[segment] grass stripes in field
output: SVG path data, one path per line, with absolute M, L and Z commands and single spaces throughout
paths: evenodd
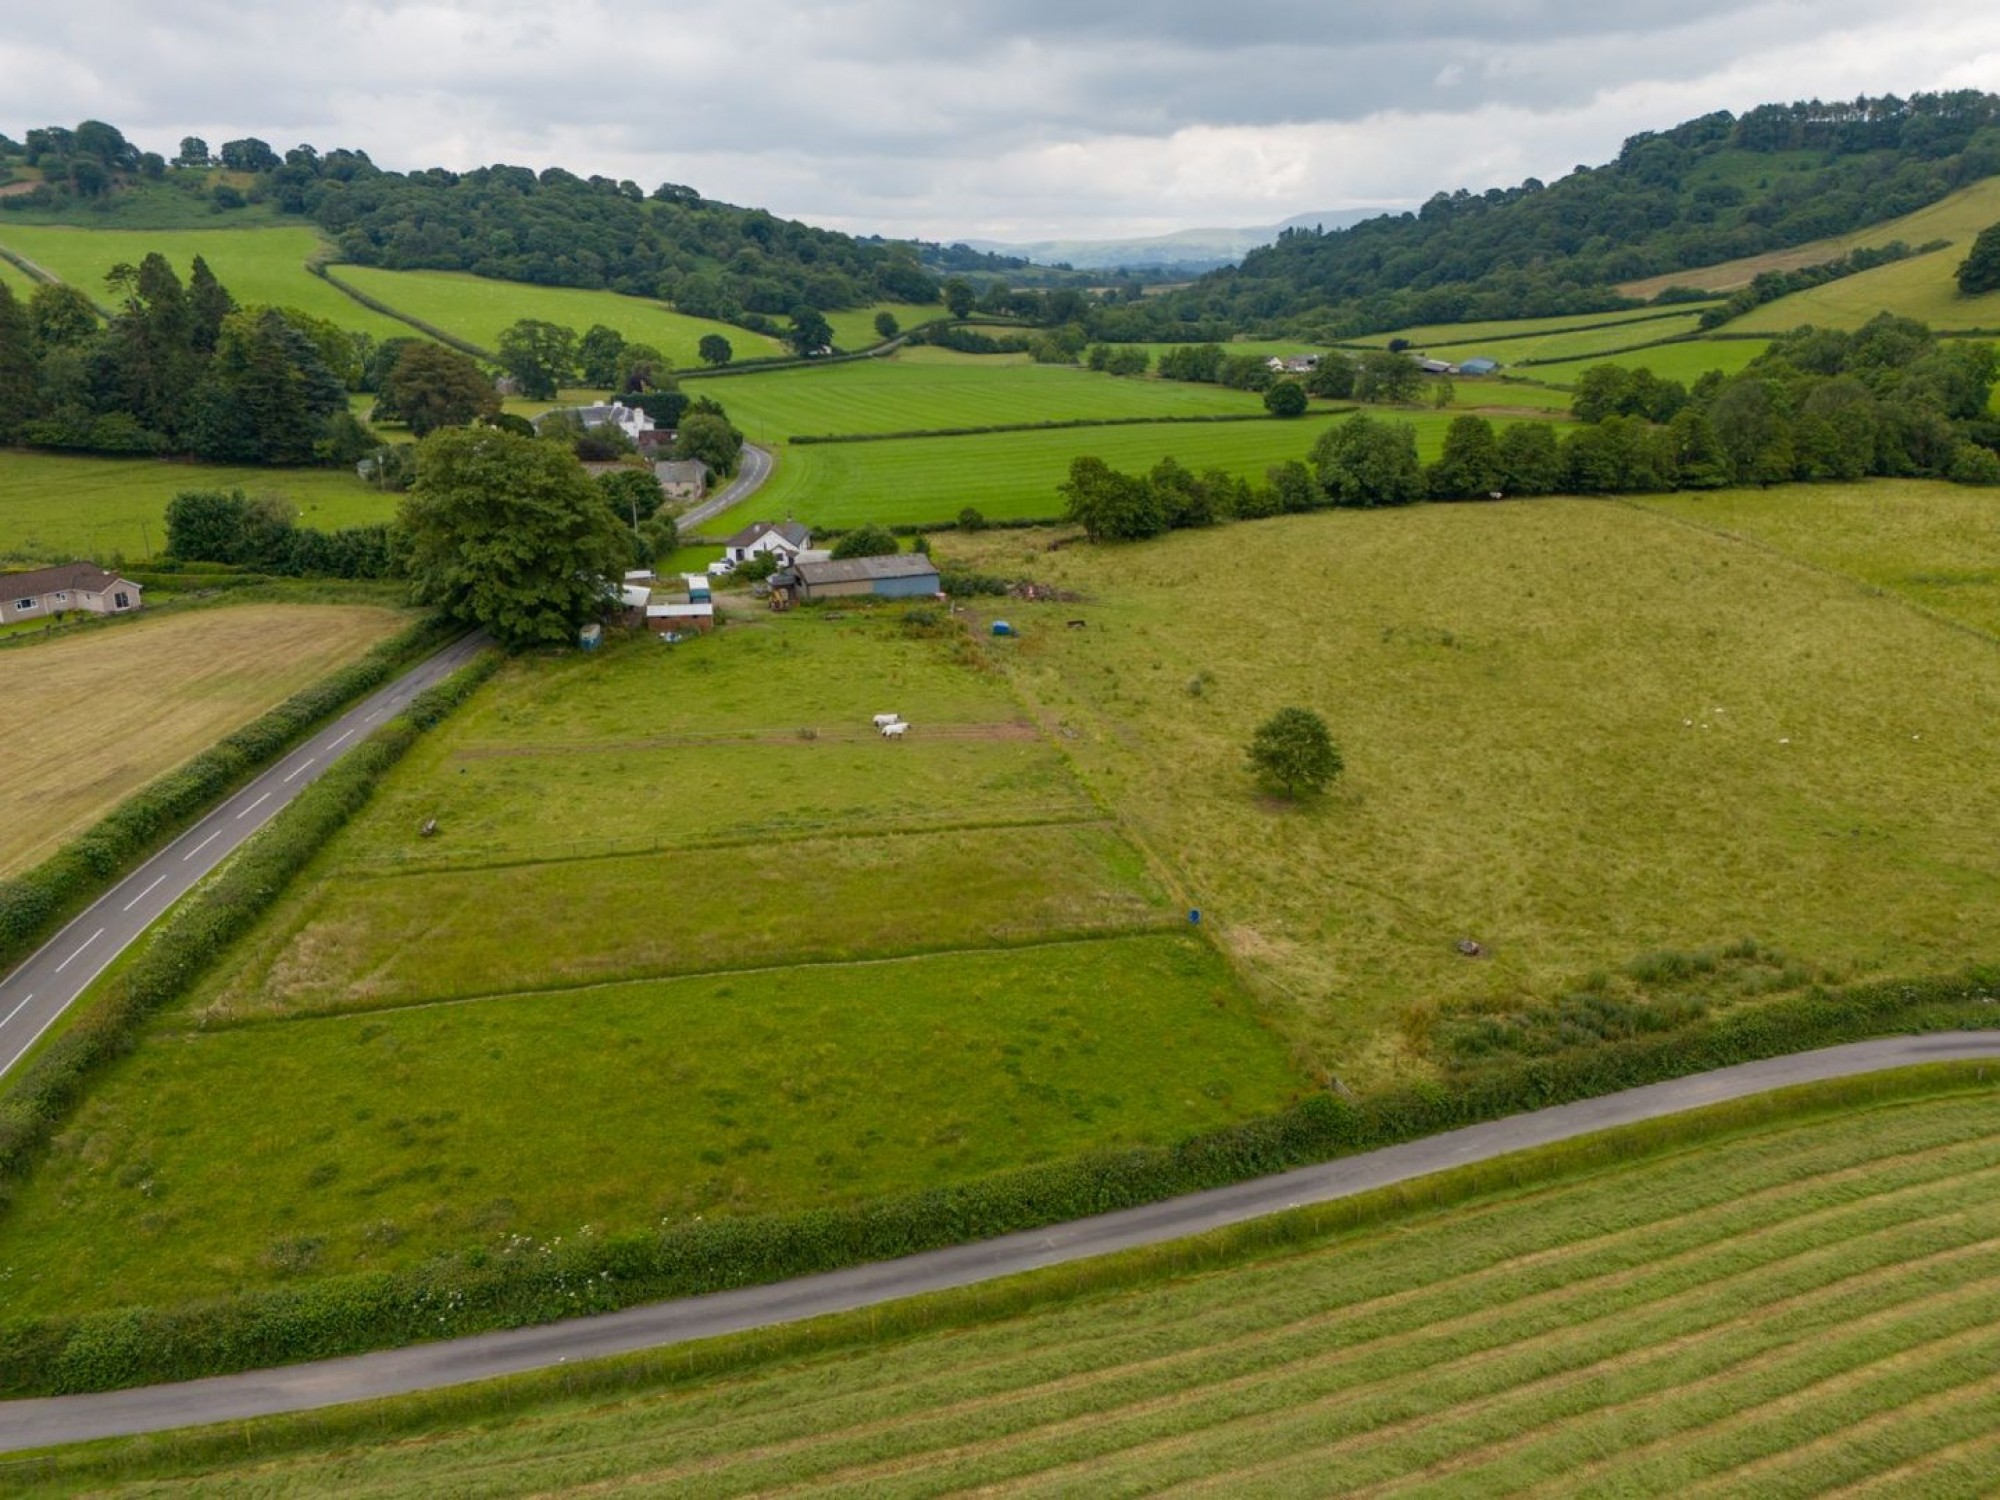
M 1633 1494 L 1978 1493 L 1991 1476 L 2000 1419 L 2000 1364 L 1990 1329 L 2000 1313 L 2000 1157 L 1989 1088 L 1769 1127 L 1586 1177 L 1316 1242 L 1301 1250 L 957 1331 L 781 1364 L 676 1390 L 556 1409 L 388 1445 L 267 1461 L 237 1477 L 269 1487 L 373 1496 L 419 1493 L 436 1482 L 487 1495 L 639 1483 L 651 1494 L 717 1496 L 805 1489 L 825 1495 L 916 1496 L 975 1489 L 998 1494 Z

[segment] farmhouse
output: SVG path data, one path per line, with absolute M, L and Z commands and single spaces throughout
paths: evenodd
M 774 595 L 780 588 L 804 601 L 849 596 L 869 596 L 881 598 L 912 598 L 932 595 L 939 591 L 939 573 L 929 557 L 912 553 L 800 563 L 771 579 Z
M 100 614 L 128 612 L 142 607 L 142 587 L 89 563 L 79 562 L 27 572 L 0 575 L 0 624 L 52 617 L 74 610 Z
M 788 520 L 781 524 L 759 520 L 726 540 L 724 557 L 732 563 L 741 563 L 769 553 L 781 565 L 796 562 L 799 554 L 811 546 L 810 529 L 801 523 Z
M 547 414 L 544 418 L 562 416 L 572 417 L 586 430 L 612 425 L 636 443 L 641 433 L 653 430 L 653 418 L 643 410 L 626 406 L 620 402 L 614 401 L 574 408 L 558 409 Z
M 710 475 L 709 467 L 700 460 L 655 461 L 653 471 L 665 498 L 677 500 L 698 500 L 705 494 Z

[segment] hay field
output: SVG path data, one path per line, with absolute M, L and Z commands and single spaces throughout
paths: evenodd
M 703 335 L 715 333 L 728 339 L 738 359 L 786 353 L 778 341 L 729 324 L 677 314 L 656 301 L 605 291 L 540 286 L 484 278 L 461 272 L 388 270 L 345 264 L 333 267 L 333 275 L 402 313 L 490 351 L 497 346 L 500 332 L 520 319 L 538 319 L 570 328 L 580 335 L 595 323 L 611 327 L 631 341 L 651 344 L 682 369 L 699 368 L 697 346 Z M 403 336 L 414 331 L 405 325 L 396 325 Z
M 1521 366 L 1525 362 L 1552 361 L 1584 357 L 1693 332 L 1698 327 L 1699 312 L 1687 312 L 1594 328 L 1560 329 L 1528 336 L 1494 341 L 1467 334 L 1448 337 L 1422 347 L 1421 353 L 1454 362 L 1482 355 L 1499 360 L 1503 367 Z
M 143 558 L 164 552 L 166 504 L 181 490 L 241 488 L 250 495 L 278 494 L 295 504 L 300 523 L 323 530 L 386 521 L 394 515 L 399 496 L 371 489 L 347 469 L 280 469 L 220 466 L 180 461 L 55 454 L 12 449 L 0 451 L 0 560 L 58 563 L 81 556 Z
M 957 1493 L 1266 1495 L 1323 1494 L 1734 1496 L 1988 1494 L 2000 1453 L 2000 1391 L 1991 1342 L 2000 1303 L 2000 1154 L 1991 1087 L 1763 1123 L 1729 1136 L 1554 1180 L 1540 1176 L 1456 1208 L 1405 1210 L 1284 1249 L 1183 1257 L 1175 1268 L 1111 1281 L 1044 1279 L 1038 1302 L 958 1299 L 895 1320 L 901 1335 L 872 1338 L 859 1317 L 820 1343 L 783 1334 L 633 1363 L 631 1375 L 566 1391 L 550 1380 L 485 1407 L 405 1402 L 351 1418 L 307 1418 L 58 1460 L 48 1488 L 129 1483 L 153 1496 L 236 1490 L 416 1496 L 477 1481 L 479 1494 L 509 1496 L 642 1486 L 649 1495 L 705 1497 L 783 1492 L 888 1497 Z
M 875 317 L 884 310 L 896 318 L 900 327 L 906 329 L 946 316 L 947 312 L 942 303 L 916 304 L 897 302 L 874 303 L 864 308 L 824 313 L 834 332 L 834 342 L 837 348 L 850 351 L 871 347 L 880 341 L 874 326 Z
M 305 227 L 220 228 L 212 230 L 132 230 L 21 225 L 0 222 L 0 243 L 73 285 L 104 307 L 112 302 L 103 277 L 117 262 L 137 263 L 154 251 L 166 257 L 185 283 L 193 257 L 199 253 L 240 305 L 265 304 L 294 307 L 340 326 L 383 338 L 410 334 L 409 327 L 366 308 L 304 269 L 306 262 L 325 249 L 318 231 Z
M 1418 325 L 1376 334 L 1365 335 L 1350 341 L 1353 346 L 1380 348 L 1399 338 L 1416 347 L 1481 340 L 1503 344 L 1525 337 L 1593 329 L 1605 325 L 1641 325 L 1637 331 L 1627 328 L 1626 341 L 1633 342 L 1645 337 L 1645 326 L 1656 320 L 1681 317 L 1679 309 L 1651 307 L 1618 311 L 1556 315 L 1536 318 Z
M 1708 370 L 1717 369 L 1734 374 L 1768 349 L 1768 339 L 1706 339 L 1685 341 L 1628 351 L 1537 365 L 1523 373 L 1535 379 L 1563 386 L 1571 385 L 1586 370 L 1597 364 L 1613 364 L 1629 368 L 1647 368 L 1663 379 L 1676 379 L 1689 386 Z
M 1991 724 L 2000 721 L 2000 655 L 1992 644 L 1857 582 L 1632 506 L 1563 499 L 1371 513 L 1339 512 L 1175 536 L 1140 547 L 1045 549 L 1034 534 L 939 535 L 938 555 L 1072 589 L 1091 601 L 1087 631 L 1059 628 L 1074 606 L 1008 606 L 1022 639 L 994 647 L 1046 721 L 1066 726 L 1084 775 L 1203 909 L 1308 1056 L 1358 1086 L 1423 1069 L 1429 1022 L 1438 1011 L 1552 1003 L 1658 951 L 1712 952 L 1747 935 L 1782 952 L 1804 972 L 1836 979 L 1954 972 L 2000 953 L 2000 766 L 1991 754 Z M 1242 761 L 1250 728 L 1287 703 L 1321 711 L 1346 754 L 1347 772 L 1322 801 L 1297 808 L 1260 793 Z M 1488 955 L 1468 962 L 1453 945 L 1470 936 Z
M 0 650 L 0 699 L 10 707 L 0 728 L 0 825 L 9 831 L 0 859 L 0 877 L 24 870 L 116 805 L 122 798 L 390 634 L 404 623 L 395 611 L 369 607 L 244 605 L 125 622 L 111 628 Z
M 1802 325 L 1852 329 L 1885 312 L 1917 319 L 1936 329 L 2000 330 L 2000 291 L 1969 297 L 1959 293 L 1954 276 L 1969 247 L 1967 242 L 1853 275 L 1769 302 L 1727 325 L 1732 331 L 1780 333 Z
M 1673 272 L 1624 284 L 1619 290 L 1630 296 L 1649 297 L 1677 284 L 1724 292 L 1746 285 L 1762 271 L 1792 269 L 1837 259 L 1858 247 L 1878 247 L 1900 239 L 1912 248 L 1940 237 L 1953 241 L 1952 269 L 1962 259 L 1979 231 L 2000 218 L 2000 175 L 1974 183 L 1908 215 L 1855 232 L 1757 256 Z

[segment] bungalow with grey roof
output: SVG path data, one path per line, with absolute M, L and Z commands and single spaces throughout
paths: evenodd
M 142 607 L 142 587 L 88 562 L 78 562 L 26 572 L 0 575 L 0 624 L 14 624 L 29 620 L 53 618 L 71 610 L 107 615 L 133 611 Z

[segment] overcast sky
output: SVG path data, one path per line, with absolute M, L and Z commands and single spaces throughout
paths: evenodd
M 1438 0 L 1014 0 L 982 5 L 940 0 L 534 0 L 327 0 L 310 8 L 202 0 L 103 0 L 91 6 L 18 6 L 0 36 L 0 131 L 98 117 L 169 156 L 185 134 L 360 148 L 389 169 L 510 163 L 692 185 L 706 195 L 852 231 L 941 238 L 1104 237 L 1275 222 L 1304 211 L 1417 203 L 1437 189 L 1507 185 L 1608 159 L 1628 133 L 1766 101 L 1967 87 L 2000 90 L 2000 5 L 1980 0 Z

